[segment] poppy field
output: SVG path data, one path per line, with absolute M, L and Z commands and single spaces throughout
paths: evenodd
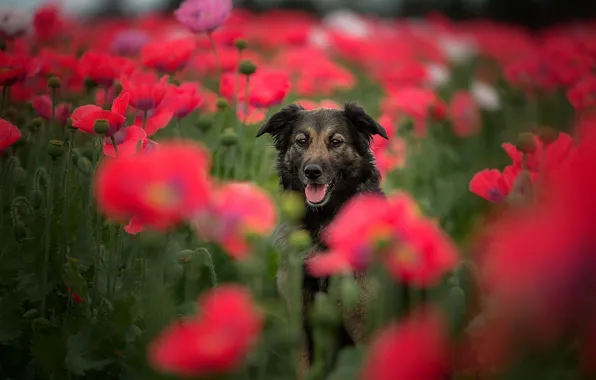
M 187 0 L 172 14 L 152 14 L 131 18 L 80 20 L 50 2 L 29 15 L 7 11 L 0 33 L 0 379 L 307 379 L 311 380 L 590 379 L 596 375 L 596 197 L 596 23 L 586 22 L 533 31 L 483 20 L 453 21 L 437 14 L 421 19 L 377 19 L 340 11 L 319 19 L 303 12 L 274 10 L 259 14 L 233 8 L 230 0 Z M 370 144 L 386 197 L 366 193 L 349 201 L 323 234 L 328 251 L 302 261 L 312 237 L 299 228 L 305 207 L 304 194 L 280 192 L 273 141 L 269 136 L 255 138 L 261 125 L 286 104 L 296 103 L 309 110 L 321 107 L 342 109 L 346 101 L 357 101 L 386 130 L 389 140 L 375 135 Z M 365 311 L 369 338 L 365 344 L 336 351 L 336 335 L 345 309 L 357 308 L 360 295 L 353 273 L 366 273 L 377 289 Z M 288 238 L 291 286 L 287 307 L 275 287 L 280 253 L 273 240 L 279 222 L 297 228 Z M 309 311 L 301 310 L 301 279 L 306 275 L 329 279 L 329 291 L 318 293 Z M 314 360 L 306 370 L 300 369 L 303 313 L 313 328 Z

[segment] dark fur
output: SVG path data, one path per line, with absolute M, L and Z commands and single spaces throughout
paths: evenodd
M 306 183 L 313 182 L 304 176 L 304 169 L 307 164 L 317 164 L 324 170 L 319 181 L 323 183 L 332 183 L 329 199 L 325 205 L 317 207 L 307 205 L 305 215 L 299 228 L 304 229 L 309 232 L 313 241 L 313 247 L 310 254 L 325 252 L 327 248 L 321 237 L 321 233 L 348 200 L 359 193 L 369 192 L 382 194 L 380 186 L 380 176 L 370 149 L 370 141 L 375 134 L 388 138 L 385 129 L 371 118 L 362 107 L 355 103 L 346 103 L 343 110 L 323 109 L 308 111 L 296 104 L 289 104 L 271 117 L 258 131 L 257 137 L 267 133 L 273 136 L 275 147 L 278 153 L 276 167 L 280 180 L 282 191 L 294 191 L 303 195 Z M 316 293 L 320 291 L 327 292 L 328 278 L 319 279 L 311 276 L 305 270 L 303 285 L 304 310 L 303 315 L 309 362 L 312 363 L 312 334 L 306 316 Z M 340 346 L 353 345 L 354 341 L 343 327 L 338 338 Z M 277 237 L 283 247 L 290 232 L 288 228 L 280 226 Z M 296 141 L 296 136 L 308 136 L 309 143 L 302 146 Z M 335 136 L 340 136 L 343 143 L 339 147 L 333 146 L 331 141 Z

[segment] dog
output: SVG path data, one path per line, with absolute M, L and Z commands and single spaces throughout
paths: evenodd
M 380 185 L 381 177 L 370 148 L 372 137 L 376 134 L 388 140 L 387 132 L 356 102 L 347 102 L 342 109 L 324 109 L 306 110 L 298 104 L 286 105 L 261 126 L 256 137 L 268 134 L 272 135 L 277 155 L 276 167 L 282 191 L 292 191 L 302 194 L 305 204 L 305 214 L 297 227 L 280 224 L 275 233 L 275 243 L 280 253 L 279 267 L 276 277 L 278 293 L 287 300 L 287 277 L 288 273 L 287 244 L 289 234 L 296 228 L 305 229 L 312 239 L 312 248 L 304 254 L 304 260 L 328 250 L 320 234 L 332 221 L 344 204 L 356 195 L 364 193 L 375 193 L 383 195 Z M 355 307 L 348 310 L 341 310 L 343 322 L 338 339 L 339 343 L 338 352 L 342 347 L 366 343 L 365 312 L 373 294 L 372 287 L 363 274 L 356 274 L 355 278 L 360 290 L 360 300 Z M 305 268 L 302 287 L 303 297 L 302 316 L 305 340 L 304 372 L 313 361 L 313 346 L 312 331 L 307 316 L 316 292 L 327 292 L 328 278 L 318 279 L 309 275 Z

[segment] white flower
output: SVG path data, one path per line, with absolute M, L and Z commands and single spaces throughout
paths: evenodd
M 323 19 L 323 24 L 331 29 L 335 29 L 345 34 L 356 37 L 362 38 L 369 37 L 371 33 L 369 26 L 365 20 L 357 14 L 348 10 L 339 10 L 331 13 Z
M 501 101 L 500 96 L 495 87 L 482 81 L 474 80 L 470 87 L 470 91 L 472 95 L 481 108 L 490 111 L 496 111 L 501 109 Z
M 447 84 L 450 80 L 450 73 L 447 67 L 443 65 L 435 63 L 426 64 L 426 68 L 428 76 L 428 82 L 432 88 L 436 88 L 441 87 Z
M 0 8 L 0 34 L 3 34 L 9 37 L 19 37 L 30 33 L 32 25 L 32 14 L 24 10 L 12 8 Z
M 477 54 L 477 47 L 471 39 L 461 36 L 448 36 L 439 37 L 438 42 L 439 46 L 448 58 L 451 63 L 462 64 L 468 62 Z

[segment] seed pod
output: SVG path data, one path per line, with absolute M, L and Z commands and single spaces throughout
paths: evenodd
M 58 77 L 52 76 L 48 78 L 47 84 L 49 88 L 54 89 L 59 89 L 61 85 L 60 79 Z
M 539 138 L 544 145 L 548 145 L 554 142 L 558 139 L 559 135 L 559 131 L 558 131 L 551 127 L 540 127 L 538 130 L 538 134 Z
M 312 245 L 312 240 L 310 234 L 305 230 L 296 230 L 290 234 L 289 239 L 289 243 L 292 248 L 298 251 L 302 251 L 307 249 Z
M 198 119 L 196 123 L 197 128 L 204 132 L 209 130 L 211 129 L 213 125 L 213 121 L 211 118 L 207 117 L 202 117 Z
M 222 145 L 228 147 L 236 145 L 238 142 L 238 135 L 230 128 L 226 128 L 223 133 L 220 141 Z
M 216 107 L 220 110 L 224 110 L 228 107 L 228 103 L 226 99 L 222 98 L 218 98 L 216 102 Z
M 242 51 L 246 49 L 248 45 L 247 41 L 244 39 L 239 38 L 234 41 L 234 44 L 236 48 L 238 51 Z
M 286 219 L 290 221 L 295 222 L 299 221 L 303 216 L 305 212 L 305 207 L 304 202 L 299 194 L 295 192 L 286 192 L 282 194 L 281 203 L 281 210 L 282 214 Z
M 244 75 L 250 76 L 256 72 L 257 68 L 256 64 L 251 60 L 246 59 L 239 63 L 238 72 Z
M 516 147 L 520 152 L 528 154 L 536 152 L 536 147 L 535 136 L 530 133 L 520 133 L 517 140 Z
M 110 126 L 107 120 L 101 119 L 95 121 L 94 128 L 94 132 L 97 134 L 102 136 L 108 133 L 110 129 Z
M 55 140 L 51 140 L 48 145 L 47 150 L 48 153 L 54 160 L 60 157 L 64 154 L 65 150 L 64 143 L 63 141 Z

